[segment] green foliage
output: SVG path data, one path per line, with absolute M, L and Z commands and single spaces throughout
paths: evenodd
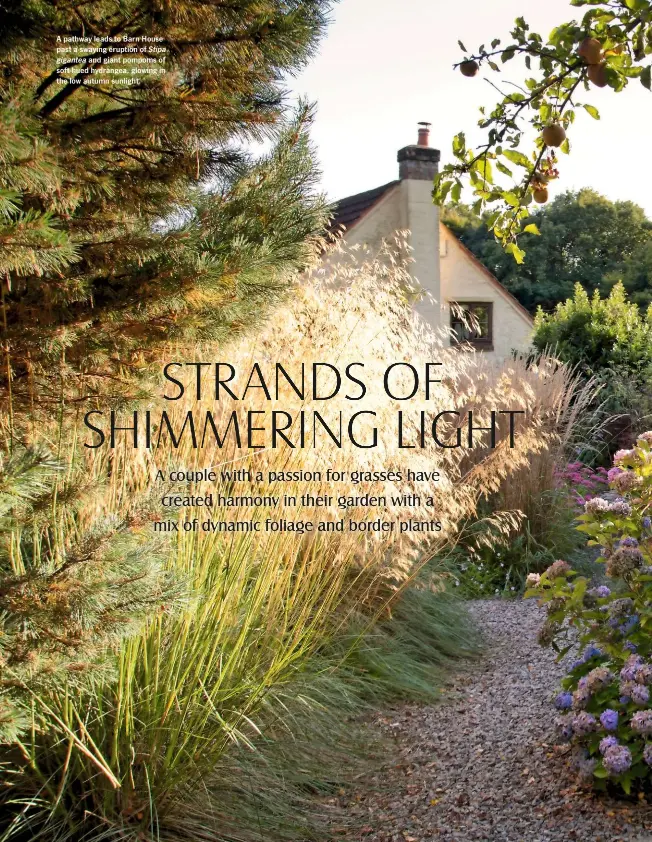
M 13 400 L 39 393 L 44 402 L 55 388 L 49 381 L 59 368 L 70 383 L 83 376 L 83 391 L 90 394 L 117 374 L 123 376 L 146 363 L 153 348 L 183 339 L 224 339 L 260 321 L 269 305 L 288 289 L 290 272 L 305 265 L 326 217 L 306 132 L 312 112 L 303 104 L 295 114 L 288 113 L 282 79 L 301 68 L 315 49 L 327 21 L 331 0 L 249 0 L 212 4 L 188 0 L 161 8 L 130 0 L 117 5 L 98 1 L 84 7 L 45 1 L 11 3 L 0 38 L 0 132 L 0 274 L 3 278 L 4 386 L 10 369 Z M 60 83 L 55 68 L 57 39 L 90 34 L 159 37 L 168 49 L 164 75 L 137 79 L 129 86 L 112 80 L 96 85 L 79 74 L 83 84 Z M 270 151 L 256 159 L 242 151 L 244 143 L 268 140 Z M 70 67 L 84 67 L 93 47 L 70 58 Z
M 618 282 L 604 300 L 597 291 L 590 297 L 580 285 L 576 285 L 574 297 L 557 306 L 553 313 L 545 314 L 540 309 L 535 318 L 533 345 L 540 351 L 550 347 L 564 361 L 576 367 L 588 377 L 594 377 L 603 388 L 601 398 L 607 401 L 606 410 L 615 411 L 629 410 L 637 403 L 641 412 L 645 413 L 644 398 L 649 395 L 649 384 L 652 373 L 652 305 L 643 316 L 637 306 L 628 300 L 623 286 Z
M 575 557 L 582 543 L 576 531 L 576 512 L 567 489 L 551 489 L 540 493 L 530 503 L 530 518 L 524 515 L 516 528 L 503 535 L 492 528 L 491 520 L 479 521 L 471 526 L 468 535 L 449 557 L 456 583 L 462 595 L 469 598 L 486 598 L 498 595 L 509 597 L 521 596 L 525 588 L 527 575 L 540 572 L 561 555 Z
M 615 582 L 615 587 L 592 587 L 586 578 L 577 576 L 565 562 L 557 561 L 540 577 L 533 577 L 531 590 L 525 595 L 538 597 L 547 608 L 547 619 L 541 633 L 541 641 L 565 653 L 577 643 L 590 646 L 583 657 L 573 663 L 561 686 L 567 695 L 558 698 L 558 707 L 574 709 L 575 713 L 566 715 L 559 723 L 565 736 L 584 748 L 592 759 L 589 768 L 598 784 L 610 778 L 629 793 L 634 782 L 649 781 L 652 774 L 652 710 L 650 706 L 650 688 L 652 682 L 652 522 L 650 515 L 652 504 L 652 431 L 639 436 L 633 449 L 617 453 L 610 473 L 611 497 L 596 497 L 588 501 L 579 528 L 589 538 L 588 545 L 602 547 L 598 562 L 606 563 L 606 574 Z M 614 746 L 601 741 L 608 736 L 616 739 Z
M 652 301 L 652 223 L 641 208 L 630 202 L 619 201 L 613 202 L 590 189 L 559 195 L 550 205 L 533 211 L 526 222 L 536 225 L 539 235 L 524 233 L 521 241 L 527 253 L 522 264 L 517 264 L 501 247 L 486 227 L 487 214 L 481 219 L 467 205 L 448 205 L 444 210 L 444 221 L 462 241 L 524 306 L 534 313 L 539 306 L 550 311 L 559 303 L 572 296 L 575 284 L 579 283 L 590 293 L 596 290 L 606 293 L 621 279 L 632 301 L 645 309 Z
M 486 222 L 506 251 L 520 264 L 526 255 L 519 237 L 527 227 L 532 200 L 546 202 L 548 182 L 559 177 L 557 145 L 545 145 L 543 130 L 552 124 L 562 127 L 566 136 L 558 147 L 562 154 L 569 154 L 573 122 L 581 114 L 599 120 L 599 114 L 593 104 L 580 102 L 581 92 L 591 90 L 591 75 L 602 86 L 608 86 L 615 92 L 621 92 L 631 80 L 638 79 L 649 90 L 651 86 L 652 24 L 652 1 L 641 0 L 613 3 L 606 0 L 573 0 L 572 5 L 587 8 L 582 20 L 564 23 L 554 29 L 546 40 L 531 30 L 523 17 L 517 18 L 508 43 L 493 39 L 489 48 L 482 44 L 474 55 L 460 42 L 464 57 L 455 67 L 471 61 L 502 76 L 504 65 L 518 57 L 523 59 L 525 78 L 505 89 L 503 81 L 492 82 L 502 98 L 493 109 L 481 108 L 480 126 L 486 138 L 476 149 L 468 148 L 464 132 L 458 133 L 453 141 L 454 163 L 445 165 L 435 181 L 435 200 L 442 205 L 449 197 L 458 202 L 465 181 L 469 182 L 475 197 L 474 212 L 479 215 L 486 212 Z M 580 54 L 579 47 L 586 37 L 599 41 L 599 55 Z M 530 143 L 528 129 L 536 132 L 536 139 Z

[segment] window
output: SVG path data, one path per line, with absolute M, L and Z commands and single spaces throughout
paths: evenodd
M 463 344 L 467 343 L 480 350 L 493 350 L 493 304 L 489 302 L 451 302 L 451 344 Z

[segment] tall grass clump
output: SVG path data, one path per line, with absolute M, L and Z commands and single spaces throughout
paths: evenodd
M 417 663 L 443 664 L 469 646 L 457 612 L 430 602 L 446 588 L 445 570 L 437 566 L 436 555 L 459 539 L 460 526 L 473 520 L 480 500 L 498 492 L 507 480 L 559 442 L 558 405 L 550 396 L 560 376 L 545 364 L 530 370 L 520 361 L 493 367 L 477 356 L 452 350 L 411 311 L 409 273 L 387 253 L 373 262 L 351 254 L 327 274 L 317 269 L 298 286 L 293 300 L 261 333 L 226 350 L 217 346 L 172 347 L 161 361 L 229 361 L 236 373 L 231 385 L 238 398 L 187 389 L 178 401 L 161 400 L 162 379 L 152 383 L 152 397 L 137 407 L 156 416 L 164 407 L 175 430 L 189 413 L 211 410 L 221 430 L 229 417 L 256 411 L 260 428 L 275 410 L 289 413 L 288 437 L 295 436 L 298 413 L 318 411 L 336 427 L 339 412 L 352 414 L 345 390 L 327 403 L 300 395 L 286 383 L 269 400 L 261 387 L 238 399 L 256 362 L 267 375 L 279 361 L 297 383 L 314 362 L 327 362 L 341 369 L 362 361 L 367 393 L 354 403 L 359 416 L 356 440 L 368 443 L 375 427 L 380 431 L 377 447 L 359 448 L 321 436 L 315 447 L 293 448 L 283 442 L 254 451 L 239 447 L 234 439 L 196 449 L 186 435 L 175 443 L 168 434 L 150 449 L 135 449 L 125 434 L 114 448 L 85 449 L 89 434 L 74 424 L 75 412 L 61 412 L 59 425 L 43 422 L 51 443 L 58 442 L 68 483 L 93 483 L 93 505 L 77 507 L 68 519 L 46 518 L 41 540 L 58 531 L 58 562 L 63 581 L 75 567 L 67 564 L 77 540 L 99 517 L 122 523 L 131 540 L 153 547 L 153 524 L 172 518 L 180 526 L 164 547 L 165 574 L 175 582 L 168 595 L 156 584 L 154 607 L 133 633 L 105 651 L 114 668 L 85 683 L 72 681 L 65 670 L 31 694 L 25 731 L 2 751 L 7 784 L 1 795 L 3 839 L 175 840 L 266 839 L 281 833 L 263 796 L 257 810 L 231 778 L 234 768 L 246 768 L 243 758 L 262 757 L 255 779 L 261 785 L 270 742 L 281 742 L 286 764 L 296 734 L 313 734 L 300 711 L 331 716 L 334 701 L 354 712 L 359 698 L 393 692 L 427 696 L 433 671 L 400 677 L 400 651 Z M 414 439 L 421 410 L 431 417 L 442 410 L 473 411 L 486 420 L 488 410 L 520 409 L 512 448 L 503 422 L 495 449 L 441 448 L 428 438 L 423 448 L 399 448 L 394 430 L 398 409 L 405 412 L 404 437 Z M 442 529 L 433 533 L 269 532 L 263 526 L 269 517 L 314 523 L 344 520 L 438 519 Z M 384 370 L 394 362 L 408 362 L 423 373 L 426 362 L 441 362 L 442 377 L 425 401 L 422 391 L 408 402 L 391 399 L 382 388 Z M 251 503 L 201 508 L 161 509 L 160 498 L 171 489 L 181 494 L 255 498 Z M 209 516 L 216 522 L 262 524 L 260 531 L 185 531 L 184 525 Z M 217 470 L 217 481 L 173 485 L 169 471 L 209 468 Z M 350 499 L 364 493 L 387 498 L 418 494 L 421 508 L 405 500 L 361 509 Z M 258 505 L 257 496 L 290 494 L 298 503 L 285 509 Z M 352 478 L 352 471 L 395 471 L 391 483 L 369 476 Z M 454 415 L 440 427 L 440 440 L 455 442 Z M 417 482 L 408 478 L 407 471 L 439 471 L 439 477 Z M 326 467 L 346 473 L 337 488 L 325 481 Z M 33 565 L 36 577 L 48 576 L 51 560 L 38 558 Z M 310 738 L 297 738 L 297 755 L 310 756 Z M 317 508 L 308 504 L 307 494 L 335 499 Z M 270 480 L 270 471 L 295 474 L 288 480 Z M 409 389 L 409 375 L 401 374 L 394 387 Z M 247 470 L 236 478 L 223 472 L 236 468 Z M 95 398 L 89 409 L 107 409 Z M 30 674 L 20 679 L 29 690 Z M 322 475 L 307 481 L 305 472 Z
M 475 596 L 489 596 L 497 593 L 514 594 L 521 592 L 529 572 L 540 572 L 559 556 L 571 556 L 581 550 L 582 543 L 576 530 L 577 507 L 571 489 L 561 481 L 569 460 L 575 459 L 578 452 L 586 452 L 599 434 L 600 421 L 595 409 L 596 384 L 553 357 L 541 356 L 522 371 L 522 388 L 530 392 L 532 405 L 545 408 L 545 427 L 548 431 L 547 446 L 532 454 L 526 466 L 517 469 L 481 499 L 478 510 L 483 516 L 466 523 L 453 554 L 465 594 Z M 504 516 L 497 527 L 494 512 L 514 512 L 515 518 L 509 528 L 504 529 Z

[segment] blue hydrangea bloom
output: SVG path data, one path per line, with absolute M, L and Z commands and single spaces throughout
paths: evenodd
M 652 526 L 652 519 L 648 516 L 647 516 L 642 519 L 642 525 L 644 529 L 650 529 Z
M 583 659 L 585 662 L 593 657 L 597 657 L 602 655 L 602 651 L 594 645 L 589 645 L 585 650 L 583 655 Z
M 610 731 L 617 730 L 619 716 L 618 712 L 611 709 L 607 709 L 600 715 L 600 721 L 605 730 Z
M 616 745 L 607 749 L 603 758 L 603 763 L 606 770 L 613 775 L 618 775 L 623 773 L 630 768 L 632 761 L 631 751 L 625 746 L 621 745 Z
M 620 629 L 623 634 L 626 635 L 634 629 L 638 623 L 639 619 L 637 615 L 633 615 L 625 622 L 621 625 Z
M 573 699 L 571 692 L 565 691 L 559 693 L 555 699 L 554 703 L 556 708 L 560 710 L 566 710 L 571 708 Z
M 650 696 L 650 692 L 646 686 L 637 684 L 632 690 L 631 694 L 631 698 L 634 703 L 641 706 L 645 705 L 649 702 Z

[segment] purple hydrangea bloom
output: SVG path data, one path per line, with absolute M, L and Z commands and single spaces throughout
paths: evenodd
M 637 646 L 633 643 L 630 641 L 626 641 L 623 643 L 623 647 L 628 651 L 632 653 L 636 653 L 637 651 Z
M 652 526 L 652 519 L 648 516 L 647 516 L 642 519 L 642 525 L 644 529 L 649 530 Z
M 559 716 L 556 722 L 557 729 L 560 735 L 564 740 L 568 741 L 573 737 L 572 716 L 570 715 Z
M 641 706 L 645 705 L 649 702 L 650 696 L 649 689 L 645 686 L 637 683 L 632 689 L 631 694 L 631 698 L 634 703 Z
M 632 506 L 625 500 L 620 498 L 610 503 L 608 509 L 609 511 L 616 514 L 619 514 L 625 517 L 629 517 L 632 513 Z
M 572 725 L 574 733 L 578 736 L 585 736 L 596 730 L 597 723 L 595 718 L 592 714 L 582 711 L 573 718 Z
M 636 681 L 641 684 L 652 684 L 652 664 L 643 664 L 639 669 L 636 677 Z
M 605 737 L 600 741 L 599 748 L 601 754 L 604 755 L 608 749 L 618 745 L 618 741 L 616 737 L 610 735 L 610 736 Z
M 556 708 L 559 710 L 566 710 L 571 708 L 573 699 L 572 692 L 564 691 L 559 693 L 556 698 L 554 703 Z
M 647 736 L 652 735 L 652 710 L 643 710 L 635 713 L 631 720 L 631 728 L 636 732 Z
M 620 745 L 609 747 L 603 756 L 603 763 L 606 770 L 613 775 L 618 775 L 624 773 L 630 768 L 632 761 L 631 751 L 626 746 Z
M 601 585 L 595 589 L 595 593 L 598 598 L 607 598 L 612 593 L 609 587 L 605 585 Z
M 644 749 L 643 756 L 644 761 L 647 765 L 652 766 L 652 743 L 646 745 Z
M 618 726 L 618 722 L 619 716 L 618 712 L 612 709 L 607 709 L 600 715 L 600 721 L 605 730 L 610 731 L 614 731 Z
M 640 668 L 644 663 L 643 658 L 639 655 L 631 655 L 627 660 L 620 672 L 620 678 L 626 682 L 635 681 Z
M 639 543 L 637 539 L 633 537 L 627 536 L 622 539 L 621 545 L 625 547 L 638 547 Z
M 630 697 L 625 695 L 620 695 L 619 700 L 620 704 L 625 705 L 629 703 L 630 701 Z
M 594 645 L 589 645 L 584 652 L 583 657 L 584 663 L 593 657 L 597 657 L 603 655 L 602 651 Z

